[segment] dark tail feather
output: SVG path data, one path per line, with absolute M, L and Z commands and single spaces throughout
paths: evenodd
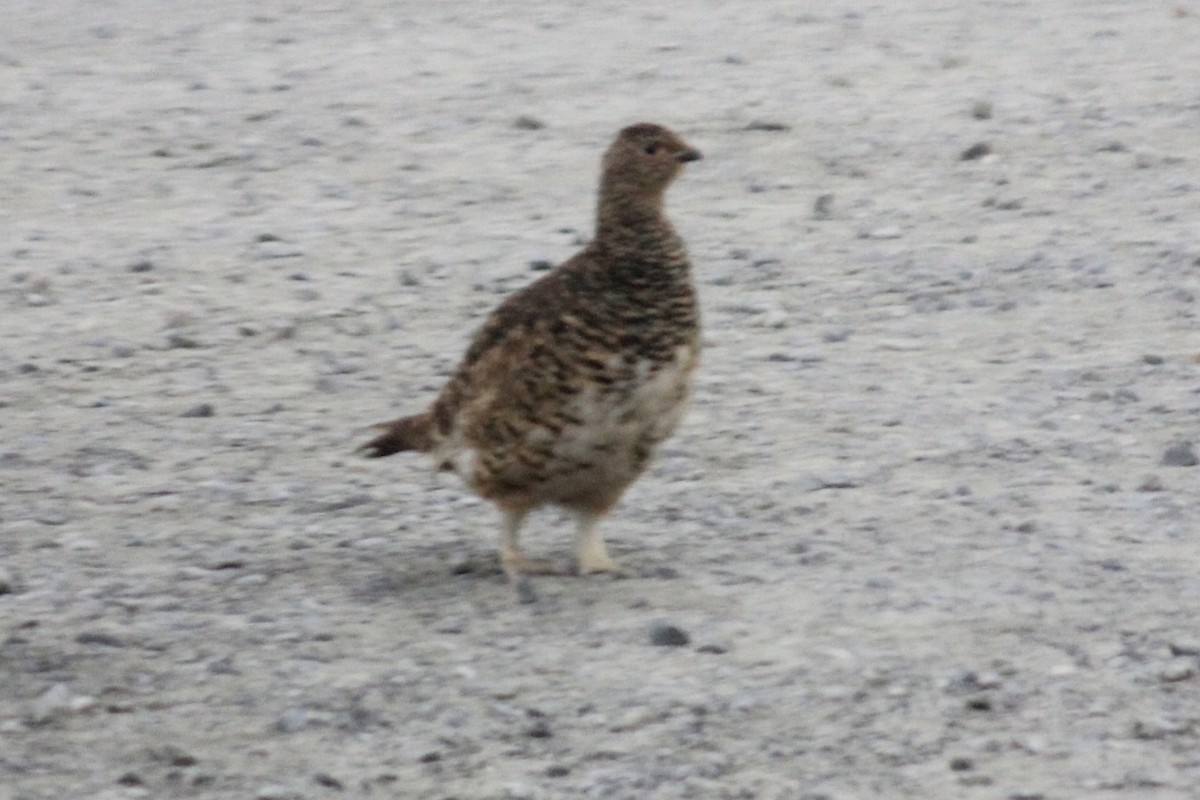
M 403 451 L 429 452 L 433 445 L 433 420 L 429 412 L 374 425 L 384 432 L 356 450 L 372 458 L 388 456 Z

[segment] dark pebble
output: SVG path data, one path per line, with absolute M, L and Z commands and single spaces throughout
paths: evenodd
M 949 765 L 950 769 L 954 771 L 968 771 L 974 769 L 974 764 L 971 759 L 964 757 L 955 757 L 950 760 Z
M 968 699 L 965 704 L 967 709 L 974 711 L 991 711 L 993 707 L 992 701 L 988 697 L 982 696 L 975 696 Z
M 474 574 L 477 570 L 477 566 L 470 558 L 465 558 L 460 560 L 456 561 L 451 564 L 450 571 L 452 575 L 463 575 Z
M 1161 356 L 1156 354 L 1147 354 L 1142 357 L 1143 364 L 1152 365 L 1159 365 L 1163 364 L 1165 359 Z
M 527 115 L 520 115 L 514 121 L 514 127 L 519 130 L 539 130 L 545 128 L 546 124 L 540 119 Z
M 767 121 L 752 121 L 743 129 L 749 131 L 780 132 L 791 130 L 791 126 L 783 123 Z
M 329 788 L 340 790 L 344 788 L 344 784 L 339 780 L 327 773 L 319 772 L 313 776 L 314 780 L 318 785 Z
M 550 738 L 554 735 L 545 719 L 537 719 L 530 727 L 525 730 L 525 735 L 531 738 Z
M 1191 467 L 1200 464 L 1200 458 L 1196 454 L 1191 444 L 1187 442 L 1179 442 L 1168 447 L 1164 454 L 1160 463 L 1164 466 L 1183 467 Z
M 1160 477 L 1153 474 L 1148 474 L 1137 487 L 1137 491 L 1147 493 L 1161 492 L 1165 490 L 1165 485 Z
M 131 272 L 138 273 L 145 273 L 153 270 L 154 266 L 153 262 L 147 260 L 143 260 L 131 264 L 129 268 Z
M 214 406 L 209 403 L 202 403 L 185 411 L 181 416 L 187 418 L 205 418 L 214 416 L 215 412 Z
M 978 120 L 986 120 L 992 118 L 994 109 L 992 103 L 985 101 L 980 101 L 973 104 L 971 111 L 972 117 Z
M 522 576 L 518 581 L 516 585 L 516 591 L 518 599 L 521 604 L 534 604 L 538 602 L 538 596 L 533 587 L 532 582 L 528 576 Z
M 441 761 L 442 757 L 440 753 L 436 751 L 432 751 L 425 753 L 418 758 L 421 763 L 435 763 Z
M 690 637 L 686 632 L 674 625 L 659 621 L 651 624 L 649 631 L 649 638 L 652 645 L 667 647 L 682 647 L 690 644 Z
M 162 762 L 174 767 L 188 767 L 196 765 L 199 762 L 197 758 L 177 747 L 172 745 L 168 745 L 155 749 L 151 753 L 152 758 L 157 761 Z
M 722 646 L 714 644 L 706 644 L 697 648 L 697 652 L 708 654 L 723 654 L 727 653 L 727 649 Z
M 570 774 L 570 770 L 568 767 L 561 765 L 552 765 L 545 770 L 545 776 L 553 778 L 564 777 Z
M 554 265 L 551 261 L 543 259 L 537 259 L 529 262 L 529 268 L 533 271 L 548 271 L 553 269 Z
M 817 220 L 826 220 L 832 218 L 834 194 L 830 193 L 826 193 L 818 196 L 814 202 L 813 209 L 813 218 Z
M 137 773 L 131 772 L 125 772 L 116 781 L 118 785 L 131 787 L 144 785 L 144 780 Z
M 80 644 L 107 646 L 108 647 L 122 647 L 123 643 L 117 636 L 103 632 L 94 631 L 92 632 L 83 632 L 77 635 L 75 641 Z
M 981 142 L 973 145 L 962 152 L 959 159 L 965 161 L 977 160 L 991 153 L 991 147 L 987 143 Z
M 177 349 L 195 349 L 201 346 L 199 342 L 183 334 L 170 334 L 167 339 L 168 348 Z

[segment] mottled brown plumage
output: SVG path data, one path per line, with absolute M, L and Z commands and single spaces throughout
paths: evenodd
M 500 559 L 509 577 L 548 570 L 525 558 L 517 544 L 517 531 L 527 512 L 545 503 L 565 507 L 578 515 L 577 558 L 579 573 L 618 572 L 595 525 L 645 468 L 656 447 L 674 430 L 682 412 L 699 349 L 698 310 L 684 245 L 663 214 L 663 194 L 684 164 L 701 156 L 667 128 L 644 123 L 624 128 L 604 155 L 595 236 L 585 249 L 536 282 L 505 299 L 476 334 L 457 370 L 426 412 L 379 425 L 384 431 L 361 449 L 374 458 L 412 449 L 432 454 L 440 467 L 457 472 L 474 491 L 498 505 L 505 517 Z

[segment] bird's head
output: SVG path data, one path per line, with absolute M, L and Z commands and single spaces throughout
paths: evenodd
M 639 123 L 623 129 L 606 152 L 603 161 L 603 183 L 606 189 L 640 195 L 660 195 L 680 172 L 684 164 L 702 158 L 701 152 L 686 143 L 675 133 L 659 125 L 648 123 Z

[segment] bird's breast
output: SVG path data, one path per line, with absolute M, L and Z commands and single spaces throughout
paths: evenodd
M 671 434 L 681 418 L 690 387 L 690 377 L 697 362 L 697 350 L 693 345 L 676 346 L 670 358 L 664 360 L 638 359 L 631 363 L 613 355 L 610 373 L 616 376 L 611 382 L 591 384 L 574 399 L 572 415 L 583 423 L 562 437 L 558 449 L 566 457 L 582 457 L 588 449 L 616 456 L 634 450 L 656 445 Z

